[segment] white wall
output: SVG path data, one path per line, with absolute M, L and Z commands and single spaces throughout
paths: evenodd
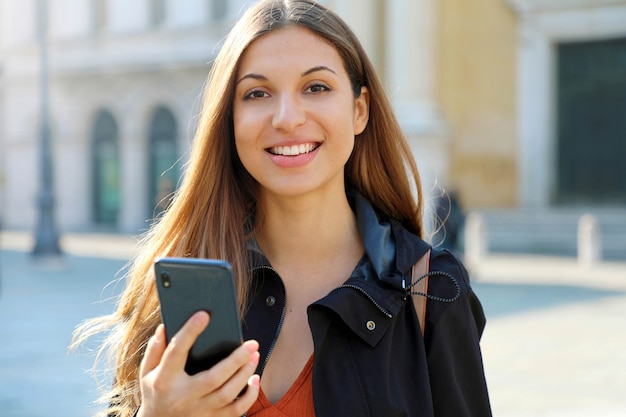
M 51 40 L 66 41 L 88 36 L 93 33 L 93 12 L 91 8 L 93 1 L 79 0 L 47 0 L 49 11 L 49 35 Z
M 113 35 L 138 33 L 149 27 L 150 12 L 149 5 L 149 0 L 110 0 L 107 4 L 107 13 L 106 24 L 107 26 L 106 31 Z
M 2 0 L 4 17 L 0 28 L 5 34 L 4 38 L 9 48 L 12 48 L 34 43 L 37 39 L 37 26 L 36 19 L 37 17 L 36 0 Z
M 166 2 L 166 27 L 174 29 L 181 29 L 195 27 L 199 26 L 206 22 L 206 19 L 208 15 L 207 4 L 206 0 L 170 0 Z

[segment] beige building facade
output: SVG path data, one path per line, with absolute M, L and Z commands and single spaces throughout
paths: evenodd
M 516 52 L 518 23 L 516 14 L 506 2 L 499 0 L 476 0 L 469 2 L 454 0 L 439 1 L 438 59 L 436 65 L 439 74 L 437 96 L 449 125 L 450 156 L 449 184 L 457 191 L 462 202 L 468 208 L 503 207 L 514 207 L 520 202 L 518 198 L 517 128 L 516 101 Z

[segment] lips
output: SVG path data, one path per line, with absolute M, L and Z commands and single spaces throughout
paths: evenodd
M 268 152 L 274 155 L 287 156 L 296 156 L 309 153 L 317 149 L 320 145 L 320 143 L 314 142 L 312 143 L 307 143 L 295 145 L 285 146 L 280 146 L 272 147 L 267 149 Z

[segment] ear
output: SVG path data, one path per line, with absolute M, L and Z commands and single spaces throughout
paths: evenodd
M 355 100 L 354 123 L 353 121 L 354 130 L 354 134 L 357 135 L 361 134 L 365 129 L 369 120 L 369 110 L 370 100 L 369 91 L 366 86 L 362 86 L 360 95 Z

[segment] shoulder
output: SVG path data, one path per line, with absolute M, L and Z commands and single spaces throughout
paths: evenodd
M 481 334 L 485 323 L 485 318 L 481 303 L 472 288 L 469 275 L 465 267 L 459 259 L 446 249 L 433 249 L 431 253 L 429 273 L 428 293 L 430 298 L 428 302 L 428 319 L 432 324 L 441 323 L 441 319 L 445 318 L 444 322 L 455 322 L 466 323 L 471 322 Z
M 463 292 L 471 290 L 470 278 L 467 270 L 460 259 L 450 252 L 449 250 L 440 248 L 433 248 L 431 249 L 429 270 L 432 276 L 437 276 L 438 272 L 442 273 L 444 275 L 450 275 L 456 281 Z

